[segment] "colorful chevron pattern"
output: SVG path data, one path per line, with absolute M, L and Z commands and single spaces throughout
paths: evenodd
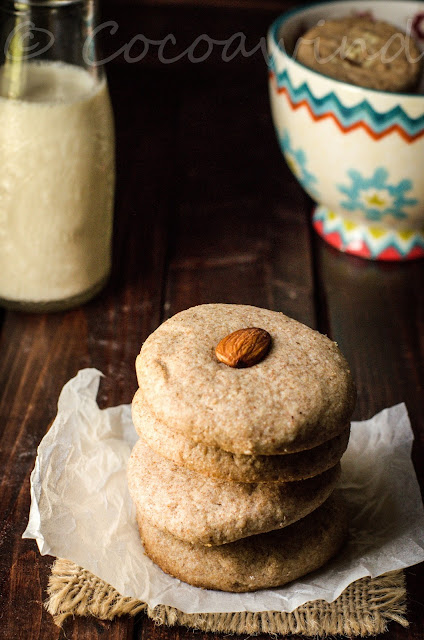
M 336 94 L 332 92 L 320 98 L 314 96 L 306 82 L 295 88 L 286 69 L 280 73 L 276 72 L 272 56 L 269 63 L 271 81 L 277 93 L 285 95 L 290 106 L 294 110 L 305 107 L 314 121 L 329 118 L 333 120 L 342 133 L 346 134 L 361 127 L 373 140 L 378 140 L 395 132 L 409 144 L 413 143 L 424 136 L 424 114 L 416 118 L 410 118 L 399 105 L 384 113 L 376 112 L 366 99 L 353 107 L 347 107 L 342 104 Z
M 375 226 L 356 223 L 322 206 L 316 206 L 313 217 L 313 225 L 316 230 L 327 242 L 341 251 L 374 260 L 401 261 L 424 257 L 424 228 L 420 231 L 396 231 Z

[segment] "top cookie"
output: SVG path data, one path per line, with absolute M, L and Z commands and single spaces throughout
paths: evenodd
M 298 61 L 323 74 L 345 82 L 372 89 L 398 92 L 415 90 L 419 82 L 422 69 L 419 50 L 413 39 L 391 24 L 366 17 L 356 16 L 322 22 L 308 30 L 299 40 L 296 46 L 296 57 Z
M 138 381 L 150 410 L 172 430 L 185 434 L 194 440 L 240 454 L 273 454 L 294 452 L 314 447 L 340 434 L 345 428 L 354 406 L 355 390 L 347 363 L 333 341 L 281 313 L 244 305 L 210 304 L 197 306 L 177 314 L 165 322 L 146 340 L 136 361 Z M 216 358 L 215 349 L 222 338 L 235 331 L 247 327 L 258 327 L 268 331 L 272 339 L 270 351 L 262 361 L 250 367 L 238 369 L 227 366 Z

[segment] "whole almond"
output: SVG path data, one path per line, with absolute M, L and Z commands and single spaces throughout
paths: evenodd
M 259 328 L 251 327 L 238 330 L 228 335 L 221 340 L 217 346 L 215 352 L 217 359 L 221 362 L 231 367 L 238 368 L 252 366 L 260 362 L 267 354 L 270 348 L 271 342 L 271 336 L 266 330 Z

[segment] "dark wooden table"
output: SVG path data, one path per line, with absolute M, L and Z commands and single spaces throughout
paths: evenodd
M 190 63 L 186 56 L 174 64 L 160 64 L 155 47 L 140 61 L 130 65 L 120 54 L 108 67 L 117 128 L 117 193 L 113 275 L 101 296 L 79 309 L 51 315 L 33 315 L 4 312 L 0 348 L 1 483 L 0 638 L 10 640 L 73 638 L 83 639 L 208 640 L 214 635 L 156 627 L 144 616 L 107 623 L 91 619 L 68 620 L 60 632 L 42 607 L 52 557 L 40 557 L 35 542 L 21 539 L 29 511 L 29 480 L 38 444 L 54 416 L 59 390 L 81 368 L 94 365 L 105 373 L 98 400 L 102 407 L 130 402 L 136 387 L 134 361 L 143 340 L 167 317 L 194 304 L 216 301 L 253 304 L 282 311 L 336 339 L 351 365 L 360 392 L 354 418 L 365 419 L 383 408 L 405 400 L 416 437 L 412 459 L 423 487 L 424 414 L 423 293 L 424 261 L 405 264 L 376 264 L 344 255 L 329 248 L 310 230 L 311 203 L 285 166 L 276 141 L 268 107 L 266 66 L 260 49 L 250 57 L 237 56 L 230 62 L 222 63 L 220 46 L 215 46 L 210 58 L 199 64 Z M 104 19 L 118 21 L 119 29 L 114 36 L 105 34 L 105 50 L 109 55 L 140 32 L 155 40 L 173 32 L 178 43 L 169 49 L 170 56 L 182 51 L 202 33 L 222 41 L 237 32 L 245 32 L 247 50 L 256 46 L 279 9 L 271 1 L 261 7 L 105 6 Z M 385 637 L 413 640 L 423 637 L 423 565 L 407 570 L 410 629 L 393 624 Z M 131 53 L 134 58 L 142 50 L 135 45 Z

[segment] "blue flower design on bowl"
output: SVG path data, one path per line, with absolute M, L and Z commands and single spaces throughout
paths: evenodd
M 287 164 L 292 172 L 303 187 L 314 199 L 318 200 L 318 192 L 316 188 L 316 184 L 318 181 L 315 175 L 308 170 L 307 165 L 307 157 L 305 151 L 299 147 L 296 151 L 292 146 L 289 134 L 287 130 L 285 130 L 279 139 L 280 145 L 285 157 Z
M 418 200 L 414 198 L 408 198 L 404 195 L 413 188 L 412 180 L 404 179 L 397 184 L 388 184 L 389 172 L 383 167 L 378 167 L 370 178 L 363 177 L 360 172 L 351 168 L 347 173 L 351 181 L 351 186 L 337 185 L 340 192 L 346 195 L 349 199 L 340 202 L 340 206 L 349 211 L 362 210 L 368 220 L 379 221 L 385 216 L 390 215 L 397 219 L 406 219 L 408 214 L 404 211 L 405 207 L 417 205 Z

